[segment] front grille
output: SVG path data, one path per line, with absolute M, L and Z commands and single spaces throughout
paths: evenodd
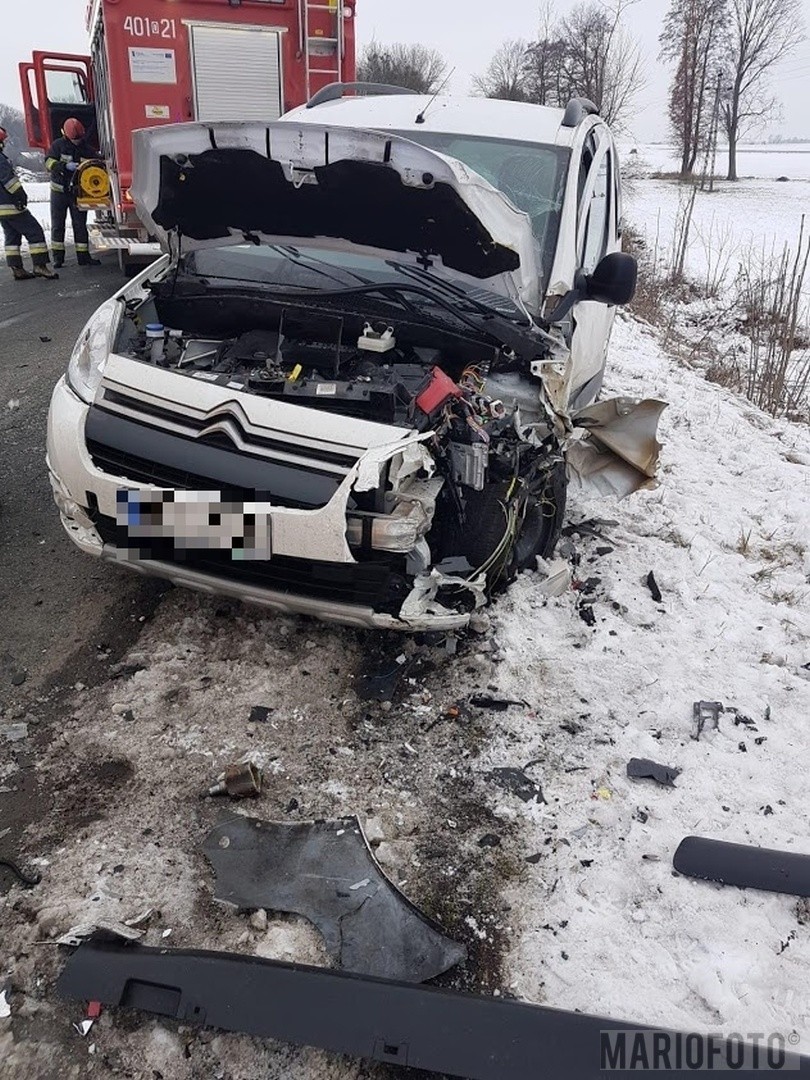
M 214 490 L 235 501 L 268 501 L 277 506 L 302 509 L 322 508 L 333 498 L 344 477 L 339 473 L 321 471 L 317 468 L 251 455 L 219 439 L 212 441 L 183 437 L 118 415 L 93 405 L 86 419 L 85 438 L 89 454 L 96 467 L 116 478 L 125 486 L 127 480 L 154 486 L 186 490 Z
M 270 495 L 259 493 L 254 489 L 227 487 L 212 477 L 205 476 L 151 461 L 88 439 L 87 446 L 93 463 L 104 472 L 129 480 L 162 488 L 185 490 L 219 490 L 224 500 L 248 502 Z
M 139 559 L 178 564 L 214 577 L 287 594 L 371 608 L 377 612 L 397 614 L 409 590 L 407 582 L 401 572 L 401 561 L 395 557 L 354 564 L 323 562 L 275 555 L 270 561 L 235 562 L 228 551 L 175 550 L 170 540 L 137 538 L 137 551 Z M 104 543 L 122 549 L 133 548 L 124 527 L 91 507 L 90 514 Z
M 102 400 L 111 410 L 117 407 L 139 414 L 144 423 L 152 423 L 165 430 L 167 424 L 179 425 L 192 433 L 203 430 L 208 427 L 218 418 L 217 414 L 196 417 L 122 393 L 105 387 Z M 238 431 L 247 446 L 262 451 L 289 453 L 298 451 L 308 459 L 337 466 L 348 471 L 355 465 L 358 455 L 306 444 L 299 447 L 287 441 L 266 435 L 260 435 L 243 427 L 239 417 L 224 409 L 222 414 Z

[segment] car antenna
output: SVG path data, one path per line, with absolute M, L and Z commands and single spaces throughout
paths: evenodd
M 436 90 L 433 95 L 424 108 L 417 116 L 415 122 L 422 125 L 425 121 L 425 115 L 454 73 L 457 68 L 453 67 Z

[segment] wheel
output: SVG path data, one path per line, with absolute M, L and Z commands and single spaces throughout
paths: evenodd
M 537 555 L 547 559 L 552 555 L 560 535 L 566 503 L 567 487 L 565 463 L 561 460 L 549 470 L 539 491 L 528 493 L 520 486 L 508 481 L 487 484 L 481 491 L 470 490 L 465 495 L 465 526 L 455 526 L 446 549 L 447 554 L 463 555 L 474 569 L 486 566 L 489 591 L 497 591 L 507 585 L 520 570 L 535 568 Z M 508 537 L 509 531 L 519 529 L 517 536 Z

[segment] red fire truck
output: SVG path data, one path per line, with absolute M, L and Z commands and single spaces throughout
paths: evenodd
M 132 177 L 132 132 L 138 128 L 196 120 L 273 120 L 330 83 L 355 79 L 355 0 L 91 0 L 87 15 L 90 56 L 39 51 L 19 66 L 28 139 L 32 146 L 46 149 L 58 135 L 66 118 L 73 115 L 84 123 L 92 144 L 99 147 L 99 163 L 77 175 L 77 194 L 83 206 L 97 210 L 92 242 L 97 249 L 119 249 L 122 260 L 152 253 L 128 195 Z

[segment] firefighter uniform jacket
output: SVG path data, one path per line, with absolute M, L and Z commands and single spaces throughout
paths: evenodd
M 17 176 L 14 167 L 6 156 L 4 152 L 0 151 L 0 220 L 23 212 L 27 203 L 27 199 L 21 182 Z
M 70 174 L 66 166 L 71 162 L 78 164 L 85 160 L 98 157 L 85 139 L 76 144 L 66 137 L 61 137 L 52 144 L 47 153 L 45 165 L 51 177 L 51 192 L 63 193 L 69 188 Z

